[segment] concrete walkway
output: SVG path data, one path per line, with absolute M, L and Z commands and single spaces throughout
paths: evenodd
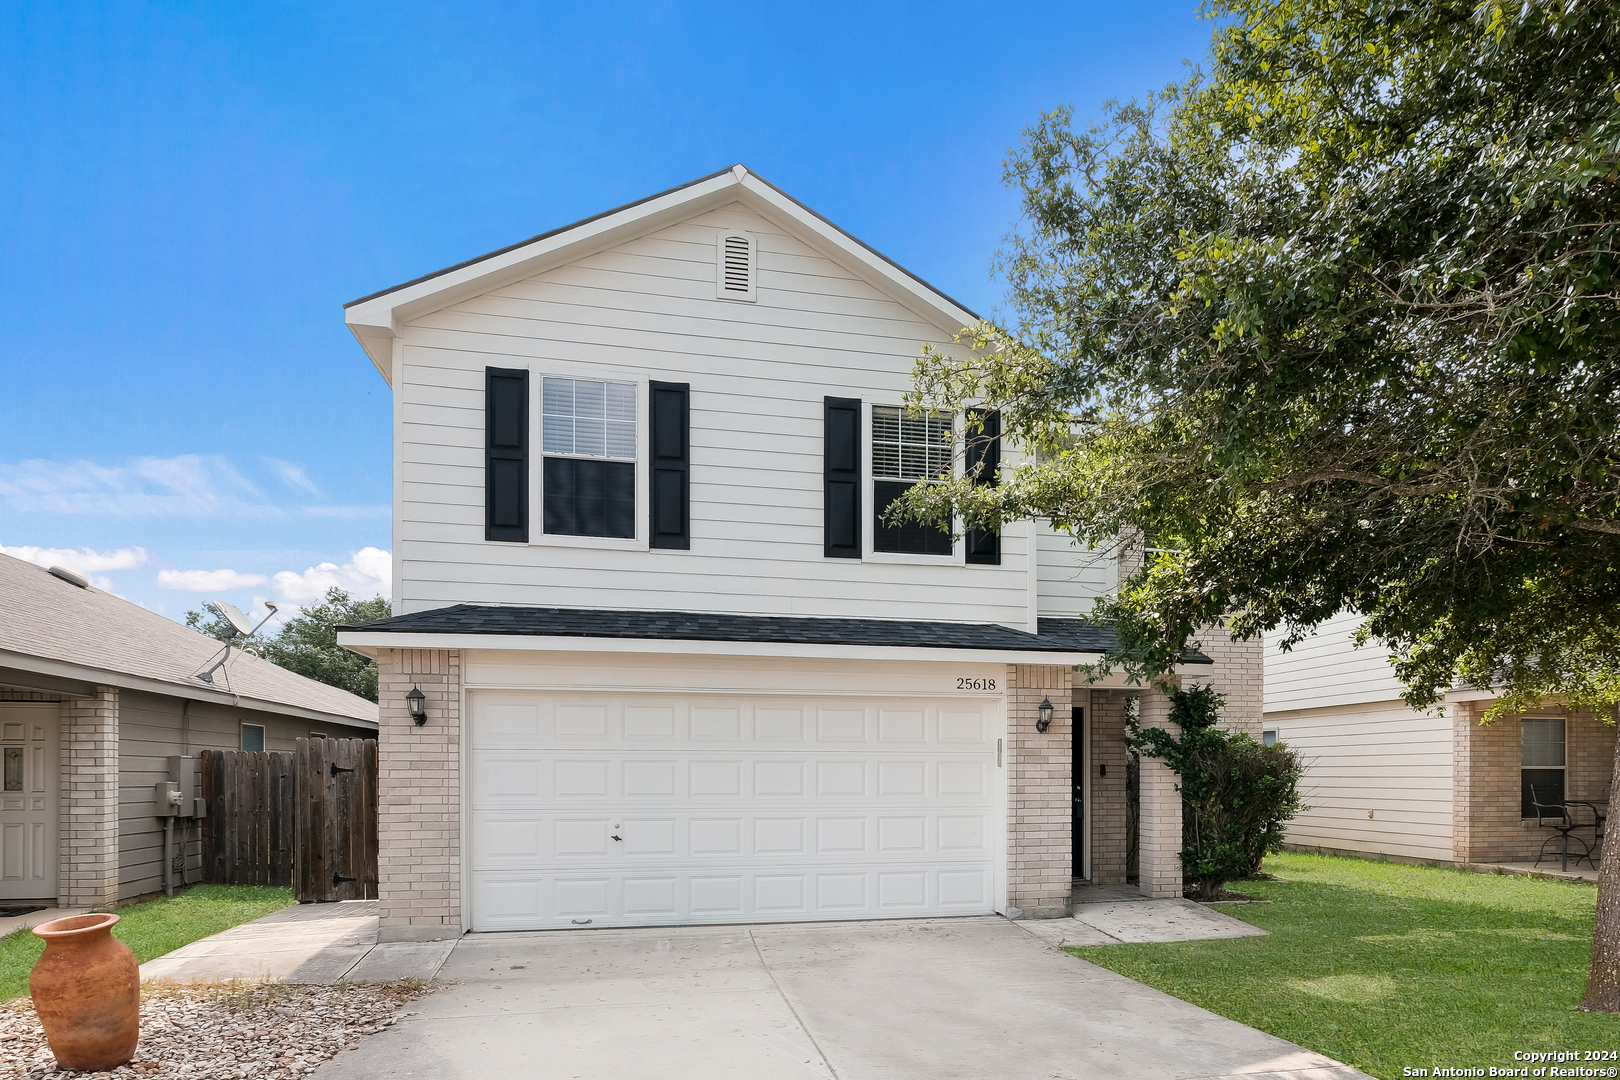
M 995 917 L 880 922 L 475 934 L 462 938 L 438 975 L 445 988 L 412 1004 L 399 1022 L 315 1071 L 315 1080 L 414 1080 L 530 1076 L 607 1080 L 1091 1080 L 1365 1080 L 1364 1074 L 1293 1044 L 1223 1018 L 1060 952 L 1022 925 Z
M 1164 942 L 1266 936 L 1266 931 L 1207 906 L 1185 899 L 1150 900 L 1139 896 L 1133 899 L 1126 898 L 1075 903 L 1073 917 L 1053 920 L 1022 920 L 1015 925 L 1057 947 L 1154 942 Z
M 374 900 L 290 907 L 195 942 L 141 965 L 141 979 L 185 983 L 214 982 L 234 980 L 321 984 L 394 981 L 407 978 L 432 979 L 455 945 L 455 941 L 378 943 L 378 903 Z
M 20 929 L 34 927 L 53 920 L 85 914 L 91 910 L 87 907 L 69 907 L 65 908 L 49 907 L 25 915 L 0 918 L 0 937 L 6 936 Z

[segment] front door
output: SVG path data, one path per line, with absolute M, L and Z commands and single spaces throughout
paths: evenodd
M 57 803 L 58 769 L 57 738 L 59 708 L 58 704 L 0 703 L 0 900 L 47 900 L 54 903 L 57 893 Z

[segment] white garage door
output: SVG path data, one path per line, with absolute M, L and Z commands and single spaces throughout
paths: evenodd
M 480 930 L 819 920 L 989 913 L 993 906 L 998 821 L 996 751 L 1001 703 L 994 699 L 946 699 L 473 692 L 470 696 L 471 926 Z

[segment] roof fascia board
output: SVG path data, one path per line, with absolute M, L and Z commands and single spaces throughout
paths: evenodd
M 722 173 L 495 254 L 354 303 L 344 313 L 349 328 L 386 381 L 392 386 L 392 343 L 407 322 L 517 280 L 528 278 L 734 201 L 790 227 L 804 241 L 848 271 L 866 280 L 949 336 L 979 321 L 975 314 L 740 165 Z
M 11 688 L 78 698 L 86 698 L 95 696 L 95 684 L 81 680 L 64 678 L 16 668 L 0 668 L 0 683 Z
M 100 669 L 0 649 L 0 668 L 12 668 L 22 672 L 89 683 L 93 696 L 95 686 L 109 686 L 236 707 L 286 714 L 323 722 L 341 723 L 373 729 L 379 726 L 376 721 L 264 699 Z
M 848 659 L 1036 664 L 1071 666 L 1094 661 L 1102 654 L 1076 651 L 992 650 L 898 646 L 867 646 L 627 638 L 599 638 L 576 636 L 511 635 L 340 631 L 337 643 L 372 658 L 382 648 L 468 649 L 573 653 L 578 652 L 641 655 L 738 656 L 777 658 Z

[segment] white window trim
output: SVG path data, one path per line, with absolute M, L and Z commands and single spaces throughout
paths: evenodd
M 1566 802 L 1570 799 L 1569 778 L 1569 725 L 1567 717 L 1545 716 L 1524 716 L 1520 719 L 1521 731 L 1521 762 L 1519 768 L 1521 775 L 1520 797 L 1522 801 L 1522 774 L 1526 769 L 1549 770 L 1556 769 L 1564 773 L 1563 797 Z M 1560 766 L 1535 766 L 1525 765 L 1523 761 L 1523 723 L 1527 720 L 1545 721 L 1552 720 L 1563 722 L 1564 765 Z M 1520 820 L 1536 820 L 1532 817 Z
M 758 245 L 754 234 L 740 230 L 723 230 L 717 235 L 715 253 L 715 285 L 717 298 L 735 302 L 755 303 L 757 298 L 758 262 Z M 733 237 L 745 239 L 748 246 L 748 287 L 746 293 L 739 293 L 725 289 L 724 267 L 726 240 Z
M 994 569 L 994 567 L 970 567 L 965 563 L 964 536 L 959 532 L 954 536 L 950 555 L 925 555 L 905 553 L 881 552 L 875 550 L 875 521 L 877 510 L 874 492 L 876 480 L 895 480 L 891 477 L 877 478 L 873 468 L 873 407 L 893 408 L 897 406 L 888 402 L 862 401 L 862 488 L 863 509 L 861 521 L 863 561 L 878 564 L 902 564 L 937 567 L 953 566 L 965 569 Z M 952 475 L 960 475 L 960 461 L 953 444 Z M 962 420 L 960 414 L 953 414 L 953 432 L 959 431 Z
M 530 364 L 531 462 L 529 480 L 529 542 L 513 546 L 635 551 L 650 551 L 650 496 L 648 483 L 650 376 L 558 363 L 544 365 Z M 601 537 L 549 534 L 544 531 L 543 476 L 546 456 L 585 460 L 621 461 L 625 459 L 573 454 L 547 454 L 544 450 L 543 380 L 547 377 L 631 384 L 635 389 L 636 447 L 634 464 L 636 500 L 635 521 L 636 536 L 632 538 Z

